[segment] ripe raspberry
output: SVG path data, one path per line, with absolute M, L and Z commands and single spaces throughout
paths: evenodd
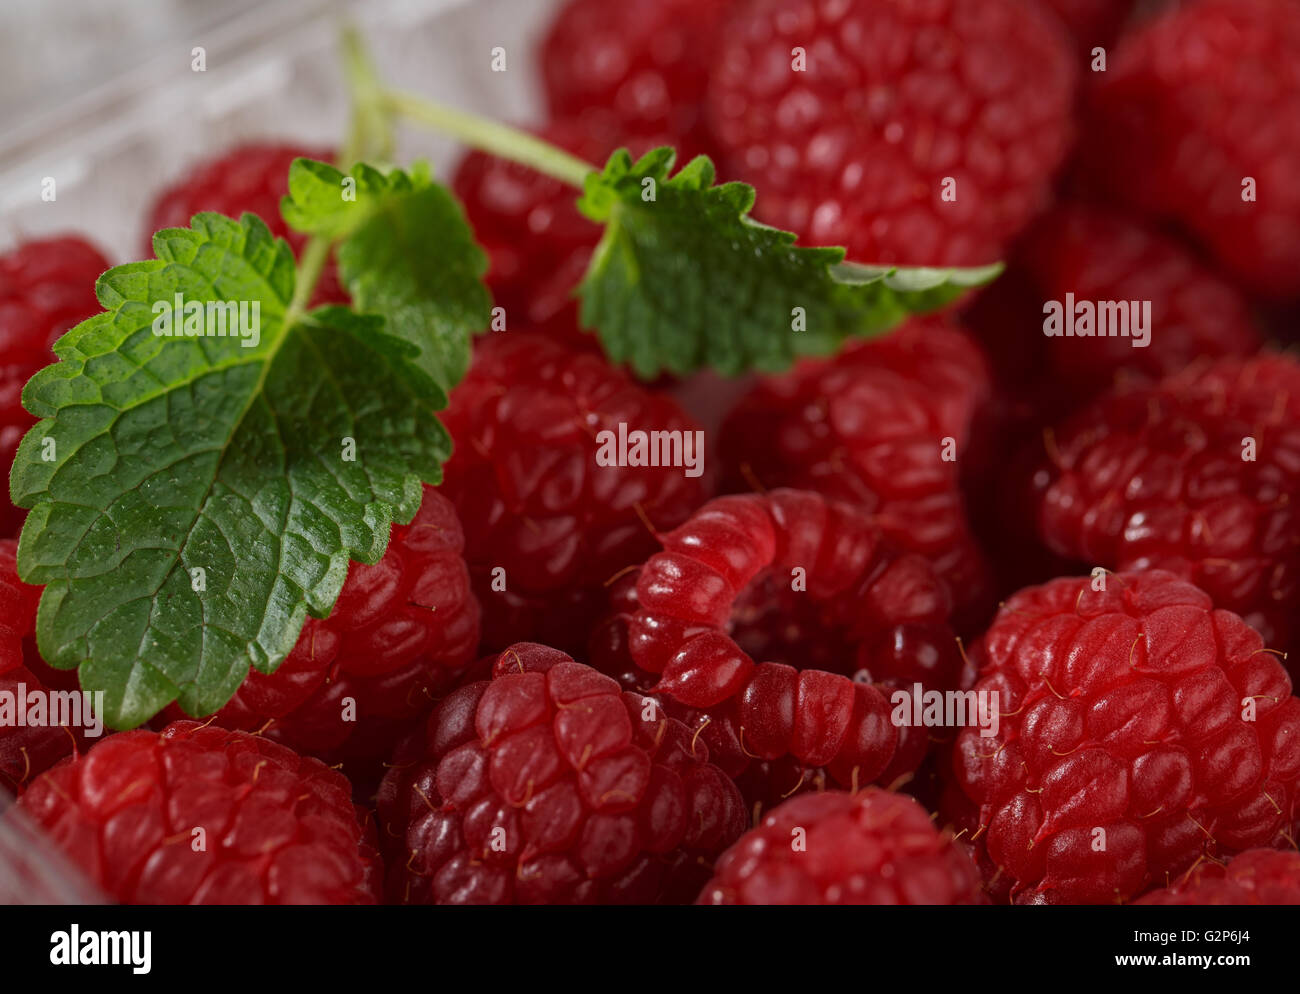
M 1147 347 L 1135 347 L 1130 337 L 1054 337 L 1046 339 L 1051 389 L 1081 397 L 1094 396 L 1112 384 L 1118 374 L 1153 380 L 1182 369 L 1196 359 L 1248 355 L 1260 349 L 1261 339 L 1252 324 L 1247 302 L 1240 293 L 1171 238 L 1123 215 L 1094 205 L 1069 204 L 1044 218 L 1022 245 L 1020 255 L 1037 288 L 1037 329 L 1042 333 L 1043 300 L 1065 301 L 1068 292 L 1078 301 L 1151 301 L 1151 336 Z
M 288 170 L 294 159 L 300 157 L 332 162 L 333 154 L 330 150 L 284 144 L 250 143 L 235 147 L 219 157 L 200 164 L 175 184 L 161 193 L 151 206 L 143 242 L 146 258 L 151 257 L 153 232 L 168 227 L 188 227 L 194 214 L 204 211 L 214 211 L 236 219 L 244 212 L 253 213 L 263 220 L 274 235 L 287 240 L 297 255 L 308 237 L 289 228 L 280 214 L 280 200 L 287 193 Z M 332 260 L 323 270 L 311 304 L 348 303 L 349 297 L 339 282 L 336 268 Z
M 1241 614 L 1274 648 L 1285 649 L 1296 634 L 1294 607 L 1300 586 L 1300 513 L 1293 496 L 1300 491 L 1300 362 L 1277 354 L 1248 359 L 1222 359 L 1185 370 L 1150 388 L 1113 392 L 1046 437 L 1047 460 L 1036 476 L 1039 532 L 1052 550 L 1090 565 L 1121 569 L 1156 568 L 1175 571 L 1208 592 L 1217 606 Z
M 999 260 L 1003 246 L 1045 202 L 1049 180 L 1067 150 L 1076 68 L 1062 26 L 1035 5 L 1009 0 L 938 0 L 925 4 L 870 0 L 754 0 L 733 18 L 710 84 L 706 107 L 727 171 L 759 188 L 756 214 L 769 223 L 799 232 L 810 243 L 845 245 L 851 259 L 881 264 L 974 265 Z
M 1300 852 L 1265 849 L 1253 849 L 1234 857 L 1225 865 L 1209 861 L 1200 862 L 1188 873 L 1164 888 L 1149 893 L 1135 903 L 1147 905 L 1300 905 Z
M 27 381 L 39 370 L 55 360 L 49 348 L 65 331 L 101 310 L 95 296 L 95 281 L 110 265 L 94 246 L 77 237 L 66 236 L 26 242 L 7 254 L 0 255 L 0 461 L 6 476 L 22 437 L 36 420 L 21 407 L 21 392 Z M 16 536 L 27 513 L 11 504 L 7 485 L 0 491 L 0 536 Z
M 1014 594 L 971 655 L 980 666 L 975 691 L 999 695 L 1000 727 L 991 739 L 968 727 L 958 733 L 953 758 L 957 795 L 978 808 L 975 840 L 980 857 L 998 870 L 990 885 L 1020 903 L 1110 903 L 1127 900 L 1205 858 L 1283 842 L 1294 832 L 1300 811 L 1300 704 L 1280 663 L 1265 650 L 1262 639 L 1235 614 L 1214 608 L 1207 594 L 1166 571 L 1111 574 L 1100 592 L 1090 578 L 1062 578 Z
M 180 720 L 159 733 L 143 730 L 120 733 L 102 741 L 79 759 L 64 762 L 40 777 L 17 802 L 106 894 L 128 904 L 375 904 L 379 869 L 376 856 L 366 844 L 346 779 L 322 764 L 258 736 Z
M 926 728 L 893 726 L 885 693 L 921 683 L 929 690 L 955 686 L 961 663 L 947 619 L 950 605 L 947 589 L 921 557 L 895 554 L 870 517 L 854 507 L 810 492 L 780 489 L 764 495 L 727 496 L 709 502 L 680 527 L 659 537 L 664 550 L 650 557 L 636 575 L 625 576 L 612 592 L 612 616 L 593 634 L 592 663 L 631 686 L 646 687 L 697 732 L 718 765 L 741 782 L 747 801 L 763 806 L 794 790 L 836 783 L 853 789 L 876 780 L 887 783 L 917 768 L 927 748 Z
M 463 526 L 474 588 L 484 609 L 484 645 L 495 650 L 520 639 L 543 638 L 567 650 L 582 648 L 593 621 L 604 611 L 605 583 L 619 571 L 644 559 L 656 544 L 643 518 L 663 529 L 681 523 L 704 498 L 703 477 L 686 477 L 684 467 L 609 467 L 596 464 L 598 432 L 627 425 L 629 431 L 692 431 L 696 430 L 672 399 L 647 391 L 597 356 L 575 352 L 539 336 L 509 331 L 480 339 L 471 371 L 453 393 L 444 421 L 456 445 L 441 490 L 455 505 Z
M 703 140 L 701 101 L 719 31 L 735 0 L 623 0 L 618 4 L 603 0 L 568 0 L 556 17 L 541 47 L 542 73 L 552 117 L 585 116 L 589 118 L 613 118 L 609 127 L 631 134 L 659 133 L 693 137 L 693 144 Z
M 22 583 L 18 576 L 16 564 L 16 541 L 0 539 L 0 694 L 15 701 L 15 707 L 51 690 L 76 690 L 75 676 L 54 673 L 39 660 L 32 637 L 41 588 Z M 16 714 L 0 725 L 0 786 L 19 794 L 31 780 L 83 745 L 85 740 L 80 730 L 60 726 L 18 724 Z
M 872 514 L 883 532 L 901 548 L 929 558 L 954 595 L 962 621 L 984 621 L 992 605 L 989 574 L 966 521 L 955 456 L 966 452 L 973 420 L 990 395 L 989 369 L 977 346 L 946 317 L 914 320 L 890 335 L 855 346 L 834 359 L 805 361 L 789 374 L 764 379 L 743 398 L 723 424 L 720 439 L 724 490 L 743 491 L 759 487 L 807 488 L 855 504 Z M 945 439 L 952 439 L 952 458 L 945 458 Z
M 389 897 L 404 903 L 641 903 L 690 900 L 709 873 L 714 856 L 737 839 L 745 828 L 745 810 L 735 786 L 708 760 L 708 753 L 681 724 L 663 716 L 658 707 L 559 651 L 522 642 L 499 654 L 490 679 L 467 684 L 447 697 L 430 716 L 424 736 L 399 751 L 380 793 L 380 816 L 398 851 L 390 864 Z
M 1091 96 L 1090 124 L 1082 143 L 1093 171 L 1113 194 L 1132 206 L 1174 220 L 1195 234 L 1238 279 L 1259 293 L 1279 297 L 1300 296 L 1300 193 L 1292 179 L 1300 172 L 1300 23 L 1294 0 L 1199 0 L 1174 6 L 1122 40 Z M 1246 178 L 1254 181 L 1256 198 L 1244 199 Z
M 251 671 L 230 702 L 215 715 L 215 723 L 230 729 L 255 730 L 298 751 L 335 763 L 363 764 L 388 757 L 397 743 L 451 686 L 476 655 L 479 632 L 479 607 L 470 588 L 462 531 L 450 501 L 426 485 L 422 506 L 411 524 L 394 526 L 388 550 L 374 566 L 353 563 L 342 592 L 329 618 L 307 622 L 292 653 L 272 675 Z M 363 770 L 349 768 L 359 779 Z
M 801 795 L 781 804 L 718 859 L 714 877 L 703 889 L 697 903 L 717 905 L 966 905 L 987 903 L 976 867 L 952 839 L 937 832 L 924 808 L 910 797 L 870 787 L 852 794 L 839 791 Z

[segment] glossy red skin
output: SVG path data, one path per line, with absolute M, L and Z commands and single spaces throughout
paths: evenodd
M 119 733 L 101 741 L 81 757 L 61 763 L 34 782 L 17 803 L 104 893 L 126 904 L 373 904 L 378 898 L 379 860 L 368 844 L 345 777 L 262 737 L 181 720 L 158 732 L 141 730 Z
M 920 556 L 896 553 L 866 514 L 812 492 L 777 490 L 767 494 L 723 497 L 709 502 L 680 527 L 660 536 L 664 548 L 613 587 L 610 617 L 594 634 L 590 651 L 593 665 L 657 696 L 700 735 L 717 763 L 740 782 L 749 803 L 765 808 L 791 791 L 835 784 L 853 789 L 871 782 L 890 783 L 917 768 L 928 745 L 927 729 L 892 724 L 890 691 L 920 683 L 930 690 L 954 686 L 961 663 L 948 619 L 950 604 L 947 588 Z
M 977 869 L 957 843 L 934 828 L 928 812 L 912 798 L 870 786 L 852 794 L 839 791 L 800 795 L 782 803 L 718 859 L 714 877 L 703 889 L 696 903 L 712 905 L 967 905 L 987 903 Z
M 1017 903 L 1096 904 L 1127 902 L 1206 859 L 1221 859 L 1249 848 L 1287 844 L 1300 818 L 1300 707 L 1285 671 L 1255 632 L 1233 613 L 1215 609 L 1206 593 L 1170 573 L 1155 570 L 1104 575 L 1104 591 L 1090 578 L 1061 578 L 1013 595 L 971 655 L 979 668 L 974 690 L 998 695 L 1001 727 L 991 739 L 973 727 L 959 731 L 952 754 L 952 787 L 945 800 L 945 818 L 968 829 L 992 892 Z
M 715 856 L 745 830 L 745 810 L 735 786 L 708 759 L 708 750 L 650 700 L 621 690 L 615 681 L 553 649 L 531 642 L 510 647 L 493 660 L 490 678 L 467 684 L 442 701 L 423 730 L 400 750 L 380 792 L 380 813 L 391 848 L 388 896 L 397 903 L 552 904 L 685 902 L 695 896 Z
M 1046 204 L 1049 182 L 1071 142 L 1076 63 L 1062 25 L 1044 10 L 1011 0 L 940 0 L 919 5 L 867 0 L 827 3 L 816 0 L 757 0 L 740 9 L 730 23 L 710 80 L 706 113 L 728 175 L 752 183 L 760 192 L 754 214 L 761 220 L 799 233 L 807 243 L 847 246 L 849 259 L 869 263 L 911 265 L 980 265 L 1001 259 L 1005 244 Z M 805 52 L 804 70 L 794 68 L 795 49 Z

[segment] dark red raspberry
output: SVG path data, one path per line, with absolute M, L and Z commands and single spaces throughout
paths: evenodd
M 158 733 L 139 729 L 107 738 L 76 760 L 65 761 L 36 780 L 17 803 L 105 893 L 126 904 L 375 904 L 379 874 L 378 857 L 366 843 L 347 779 L 318 762 L 258 736 L 180 720 Z
M 579 0 L 568 0 L 556 17 L 541 47 L 542 73 L 552 117 L 613 118 L 609 127 L 630 134 L 659 133 L 692 137 L 696 144 L 703 139 L 701 102 L 722 23 L 735 0 Z
M 1068 292 L 1078 301 L 1151 302 L 1149 345 L 1136 348 L 1131 337 L 1045 337 L 1049 369 L 1046 389 L 1077 398 L 1091 397 L 1112 385 L 1118 376 L 1153 380 L 1182 369 L 1197 359 L 1248 355 L 1258 350 L 1261 342 L 1242 294 L 1175 240 L 1125 215 L 1094 204 L 1073 203 L 1058 208 L 1041 221 L 1022 244 L 1018 255 L 1036 287 L 1034 330 L 1043 335 L 1044 301 L 1065 303 Z
M 1091 95 L 1091 122 L 1082 143 L 1093 171 L 1112 193 L 1136 209 L 1156 212 L 1187 227 L 1215 254 L 1222 266 L 1255 291 L 1277 297 L 1300 297 L 1300 192 L 1293 179 L 1300 171 L 1300 18 L 1294 0 L 1196 0 L 1174 6 L 1122 40 Z M 1243 200 L 1245 180 L 1254 180 L 1256 199 Z
M 1265 849 L 1253 849 L 1235 856 L 1225 865 L 1211 861 L 1203 861 L 1165 888 L 1148 893 L 1136 903 L 1146 905 L 1300 905 L 1300 852 Z
M 1033 4 L 1011 0 L 936 0 L 924 4 L 871 0 L 756 0 L 740 9 L 731 21 L 709 87 L 707 109 L 727 172 L 758 187 L 756 217 L 799 233 L 810 243 L 845 245 L 852 260 L 882 264 L 975 265 L 999 260 L 1005 243 L 1045 204 L 1050 178 L 1068 149 L 1076 65 L 1060 23 Z
M 802 795 L 782 803 L 718 859 L 714 878 L 704 888 L 696 903 L 718 905 L 967 905 L 987 903 L 978 871 L 958 844 L 935 829 L 926 810 L 910 797 L 870 787 L 852 794 L 839 791 Z
M 592 665 L 661 697 L 670 712 L 698 731 L 718 766 L 740 781 L 748 802 L 764 807 L 792 791 L 836 784 L 854 789 L 876 780 L 887 784 L 917 768 L 929 741 L 925 727 L 894 727 L 887 695 L 896 689 L 954 687 L 961 665 L 955 639 L 947 621 L 951 605 L 946 587 L 921 556 L 896 554 L 868 514 L 810 491 L 778 490 L 766 494 L 722 497 L 709 502 L 680 527 L 659 537 L 664 548 L 612 590 L 613 616 L 593 634 Z
M 976 807 L 974 839 L 983 863 L 994 869 L 989 886 L 1021 903 L 1110 903 L 1127 901 L 1205 858 L 1221 858 L 1252 847 L 1286 843 L 1300 818 L 1300 707 L 1285 671 L 1257 634 L 1235 614 L 1215 609 L 1206 593 L 1165 571 L 1107 574 L 1103 591 L 1090 578 L 1062 578 L 1014 594 L 971 655 L 980 670 L 975 692 L 997 695 L 1001 721 L 994 737 L 970 727 L 959 731 L 953 756 L 955 798 Z
M 696 431 L 672 399 L 648 391 L 595 355 L 575 352 L 541 336 L 508 331 L 480 338 L 472 370 L 453 392 L 444 420 L 456 446 L 441 491 L 455 504 L 466 535 L 467 559 L 484 615 L 484 643 L 496 650 L 517 640 L 542 639 L 573 652 L 583 647 L 593 622 L 604 610 L 605 584 L 621 570 L 641 562 L 656 545 L 648 524 L 667 529 L 681 523 L 704 498 L 703 477 L 687 477 L 685 467 L 598 466 L 598 433 L 626 424 L 629 431 Z
M 18 576 L 16 564 L 16 541 L 0 539 L 0 695 L 13 702 L 14 711 L 0 726 L 0 786 L 18 794 L 34 778 L 85 744 L 83 729 L 54 725 L 26 724 L 27 709 L 22 724 L 18 722 L 17 708 L 53 690 L 77 690 L 75 675 L 55 673 L 42 663 L 35 650 L 33 632 L 41 588 L 22 583 Z M 48 721 L 51 698 L 45 696 L 45 714 Z
M 146 259 L 152 256 L 152 237 L 157 230 L 169 227 L 188 227 L 194 214 L 205 211 L 214 211 L 236 219 L 246 212 L 253 213 L 263 220 L 274 235 L 286 239 L 297 255 L 308 237 L 290 229 L 281 216 L 280 200 L 288 191 L 288 172 L 293 159 L 303 157 L 329 162 L 334 158 L 331 150 L 287 144 L 249 143 L 234 147 L 219 157 L 199 164 L 156 198 L 149 212 L 143 244 Z M 313 305 L 349 302 L 349 297 L 339 282 L 336 268 L 332 260 L 323 270 L 312 300 Z
M 410 524 L 394 526 L 388 549 L 376 565 L 352 564 L 342 592 L 329 618 L 308 620 L 292 653 L 272 675 L 252 670 L 229 703 L 213 719 L 223 727 L 256 731 L 290 747 L 332 763 L 362 764 L 388 758 L 396 744 L 451 686 L 477 654 L 480 609 L 470 587 L 461 528 L 451 503 L 434 488 L 426 486 L 422 506 Z M 361 770 L 348 768 L 360 779 Z
M 26 242 L 0 257 L 0 459 L 6 478 L 20 440 L 35 420 L 21 405 L 21 392 L 27 381 L 40 369 L 54 361 L 51 346 L 65 331 L 102 310 L 95 297 L 95 281 L 110 265 L 95 247 L 76 236 L 65 236 Z M 26 512 L 13 506 L 7 485 L 0 491 L 0 536 L 17 536 Z
M 991 393 L 988 366 L 978 347 L 946 317 L 916 319 L 887 336 L 852 347 L 834 359 L 804 361 L 791 373 L 764 379 L 745 396 L 723 423 L 719 446 L 725 490 L 783 487 L 809 489 L 856 504 L 872 514 L 882 531 L 901 548 L 925 556 L 948 583 L 963 621 L 984 621 L 992 607 L 990 581 L 982 555 L 968 527 L 958 480 L 958 456 L 966 454 L 973 421 Z
M 1300 492 L 1300 362 L 1278 354 L 1248 359 L 1223 359 L 1190 367 L 1152 387 L 1111 393 L 1045 438 L 1046 458 L 1035 479 L 1040 534 L 1052 550 L 1088 565 L 1120 569 L 1157 568 L 1176 571 L 1208 592 L 1216 605 L 1242 615 L 1274 648 L 1285 649 L 1296 634 L 1294 607 L 1300 588 L 1300 512 L 1294 496 Z
M 444 699 L 430 717 L 424 735 L 400 749 L 380 794 L 380 815 L 395 848 L 389 874 L 389 898 L 406 903 L 547 904 L 689 902 L 711 870 L 713 858 L 739 837 L 746 827 L 744 806 L 734 785 L 708 761 L 708 752 L 682 724 L 666 717 L 653 701 L 620 690 L 616 682 L 556 650 L 521 642 L 497 656 L 490 679 L 468 684 Z

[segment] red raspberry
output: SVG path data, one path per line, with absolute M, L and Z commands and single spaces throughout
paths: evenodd
M 613 589 L 613 616 L 593 635 L 592 664 L 631 685 L 647 687 L 699 734 L 720 767 L 741 781 L 747 800 L 763 806 L 793 790 L 834 783 L 855 789 L 875 780 L 886 783 L 917 768 L 929 739 L 925 727 L 894 727 L 886 692 L 919 683 L 932 690 L 955 685 L 961 663 L 947 619 L 950 608 L 947 588 L 920 556 L 895 555 L 871 518 L 854 507 L 804 490 L 776 490 L 764 495 L 727 496 L 709 502 L 680 527 L 659 537 L 664 548 Z
M 1147 905 L 1300 905 L 1300 852 L 1266 849 L 1253 849 L 1234 857 L 1225 865 L 1205 860 L 1165 888 L 1148 893 L 1136 903 Z
M 41 588 L 20 582 L 16 565 L 16 541 L 0 539 L 0 694 L 14 701 L 16 707 L 52 690 L 77 690 L 75 675 L 52 671 L 40 661 L 34 646 L 33 632 Z M 0 726 L 0 785 L 18 794 L 35 777 L 85 744 L 82 729 L 53 725 L 18 725 L 16 714 Z M 47 716 L 50 703 L 47 697 Z
M 411 524 L 394 526 L 388 549 L 376 565 L 352 564 L 342 592 L 329 618 L 308 620 L 292 653 L 272 675 L 251 671 L 229 703 L 213 719 L 225 728 L 254 730 L 290 747 L 330 762 L 365 763 L 387 758 L 396 744 L 450 687 L 475 656 L 479 634 L 479 607 L 470 587 L 461 528 L 451 503 L 435 489 L 425 486 L 423 504 Z
M 616 682 L 554 649 L 520 642 L 497 656 L 490 679 L 469 684 L 447 696 L 429 718 L 425 735 L 400 751 L 380 793 L 380 815 L 398 850 L 390 866 L 389 896 L 404 903 L 640 903 L 690 900 L 707 877 L 714 856 L 737 839 L 745 828 L 745 810 L 735 786 L 708 760 L 708 753 L 681 724 L 664 716 L 652 701 L 620 690 Z
M 719 905 L 966 905 L 987 903 L 976 867 L 952 839 L 937 832 L 924 808 L 910 797 L 870 787 L 852 794 L 839 791 L 801 795 L 781 804 L 718 859 L 714 878 L 703 889 L 697 903 Z
M 375 904 L 378 873 L 377 857 L 366 844 L 346 779 L 322 764 L 258 736 L 180 720 L 158 733 L 140 729 L 106 738 L 79 759 L 63 762 L 34 782 L 18 803 L 101 889 L 124 904 Z
M 734 0 L 577 0 L 568 0 L 556 17 L 541 47 L 542 73 L 551 114 L 555 117 L 613 118 L 606 127 L 633 134 L 662 133 L 703 139 L 701 101 L 719 32 Z
M 274 235 L 287 240 L 297 255 L 308 237 L 289 228 L 280 214 L 280 200 L 288 191 L 288 172 L 293 159 L 301 157 L 330 162 L 334 154 L 326 149 L 284 144 L 250 143 L 235 147 L 219 157 L 200 164 L 157 197 L 150 210 L 143 242 L 145 257 L 152 257 L 152 236 L 158 230 L 169 227 L 188 227 L 194 214 L 205 211 L 214 211 L 236 219 L 246 212 L 253 213 L 263 220 Z M 332 261 L 323 269 L 311 304 L 349 303 L 349 296 L 339 283 L 336 267 Z
M 1076 70 L 1062 27 L 1035 5 L 1011 0 L 935 0 L 925 4 L 870 0 L 756 0 L 741 9 L 731 23 L 709 88 L 707 110 L 728 171 L 759 188 L 756 215 L 769 223 L 798 232 L 811 243 L 845 245 L 852 260 L 883 264 L 974 265 L 999 260 L 1004 245 L 1046 201 L 1049 180 L 1067 150 Z M 796 70 L 801 50 L 806 68 Z
M 1229 611 L 1215 610 L 1207 594 L 1168 572 L 1149 571 L 1111 574 L 1100 592 L 1090 578 L 1061 578 L 1010 597 L 971 657 L 981 666 L 975 692 L 999 695 L 1000 727 L 990 739 L 973 727 L 960 730 L 952 758 L 958 797 L 978 808 L 975 841 L 982 859 L 998 870 L 990 885 L 1021 903 L 1110 903 L 1127 900 L 1206 858 L 1286 841 L 1300 817 L 1300 707 L 1285 671 L 1254 630 Z
M 598 433 L 626 423 L 629 431 L 695 431 L 695 427 L 670 398 L 647 391 L 597 356 L 574 352 L 540 336 L 508 331 L 480 339 L 471 371 L 453 393 L 444 420 L 456 446 L 441 491 L 455 504 L 465 531 L 471 573 L 484 613 L 483 636 L 488 649 L 498 649 L 520 639 L 541 638 L 569 650 L 582 648 L 594 620 L 604 611 L 605 583 L 619 571 L 644 559 L 656 545 L 646 521 L 664 529 L 680 523 L 704 498 L 703 478 L 687 477 L 683 467 L 603 467 L 596 463 Z
M 1175 6 L 1123 39 L 1091 96 L 1091 124 L 1082 141 L 1093 170 L 1112 193 L 1134 207 L 1175 220 L 1199 237 L 1225 267 L 1256 292 L 1278 297 L 1300 296 L 1300 192 L 1293 180 L 1300 170 L 1300 22 L 1294 0 L 1197 0 Z M 1243 181 L 1255 180 L 1257 200 L 1243 200 Z
M 1248 355 L 1260 349 L 1260 338 L 1252 323 L 1248 304 L 1238 291 L 1173 239 L 1122 214 L 1092 204 L 1068 204 L 1045 217 L 1022 244 L 1019 256 L 1035 285 L 1035 330 L 1042 335 L 1044 300 L 1064 303 L 1068 292 L 1077 300 L 1151 302 L 1151 333 L 1148 347 L 1135 347 L 1130 337 L 1045 337 L 1051 390 L 1082 398 L 1093 396 L 1112 385 L 1118 375 L 1154 380 L 1182 369 L 1196 359 Z
M 20 440 L 35 420 L 21 405 L 21 391 L 29 379 L 40 369 L 55 361 L 50 347 L 65 331 L 102 310 L 95 297 L 95 281 L 110 265 L 90 243 L 72 235 L 27 242 L 7 254 L 0 255 L 0 464 L 4 467 L 6 478 Z M 7 485 L 0 493 L 0 536 L 16 536 L 27 513 L 12 505 Z
M 1113 392 L 1046 437 L 1047 460 L 1035 478 L 1040 533 L 1052 550 L 1089 565 L 1120 569 L 1155 568 L 1173 570 L 1207 591 L 1218 606 L 1239 613 L 1276 648 L 1286 648 L 1296 633 L 1294 606 L 1300 587 L 1300 512 L 1293 497 L 1300 492 L 1300 362 L 1288 357 L 1268 355 L 1250 359 L 1222 359 L 1190 368 L 1150 388 Z M 1253 440 L 1255 459 L 1248 458 L 1247 440 Z
M 734 409 L 722 426 L 723 489 L 737 491 L 769 487 L 807 488 L 858 505 L 871 513 L 884 533 L 901 548 L 927 557 L 947 582 L 964 620 L 984 621 L 992 605 L 989 575 L 968 525 L 958 484 L 957 454 L 965 455 L 973 420 L 990 395 L 989 369 L 978 347 L 946 317 L 916 319 L 887 336 L 852 347 L 834 359 L 805 361 L 789 374 L 763 379 Z M 945 459 L 945 438 L 952 439 L 952 459 Z

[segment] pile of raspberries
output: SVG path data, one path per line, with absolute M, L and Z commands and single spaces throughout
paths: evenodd
M 475 151 L 461 160 L 452 183 L 492 261 L 488 280 L 511 330 L 484 334 L 443 418 L 456 444 L 444 478 L 374 566 L 354 564 L 333 614 L 307 624 L 293 653 L 273 675 L 253 674 L 215 716 L 164 712 L 148 727 L 90 740 L 79 729 L 0 728 L 0 785 L 109 899 L 145 903 L 460 903 L 941 904 L 1300 903 L 1300 699 L 1300 380 L 1300 106 L 1300 3 L 1295 0 L 1096 0 L 567 0 L 537 50 L 549 116 L 535 131 L 597 165 L 614 149 L 671 145 L 757 187 L 756 217 L 867 263 L 944 266 L 1008 262 L 1002 278 L 951 308 L 776 376 L 639 382 L 609 363 L 578 323 L 572 292 L 600 236 L 557 181 Z M 110 263 L 80 236 L 24 242 L 0 259 L 0 447 L 7 462 L 31 421 L 18 396 L 61 332 L 97 311 L 93 281 Z M 277 212 L 291 159 L 331 152 L 277 141 L 221 150 L 158 197 L 141 236 L 205 210 L 253 211 L 300 249 Z M 46 667 L 32 639 L 39 591 L 18 581 L 13 550 L 24 513 L 5 502 L 0 522 L 0 689 L 75 687 L 75 675 Z M 704 432 L 705 470 L 598 464 L 595 435 L 618 430 Z M 1132 302 L 1146 336 L 1046 335 L 1048 304 Z M 317 299 L 348 299 L 329 273 Z

